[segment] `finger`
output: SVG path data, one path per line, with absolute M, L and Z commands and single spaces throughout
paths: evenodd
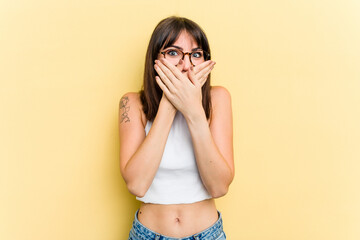
M 163 93 L 167 96 L 168 100 L 171 95 L 171 93 L 167 87 L 158 76 L 155 76 L 155 79 L 157 83 L 163 92 Z
M 195 72 L 194 70 L 195 74 L 196 74 L 205 68 L 209 65 L 213 63 L 213 61 L 209 60 L 207 61 L 206 61 L 198 65 L 194 68 Z
M 161 69 L 162 74 L 168 78 L 173 84 L 177 82 L 180 79 L 177 79 L 177 78 L 168 67 L 164 65 L 161 61 L 157 60 L 155 60 L 156 65 L 159 69 L 160 71 Z
M 194 69 L 191 65 L 189 72 L 188 70 L 188 75 L 191 82 L 196 86 L 200 85 L 199 84 L 199 81 L 197 80 L 194 72 Z
M 207 72 L 208 72 L 208 70 L 213 68 L 216 63 L 217 62 L 212 61 L 212 62 L 204 67 L 199 71 L 197 71 L 196 70 L 195 75 L 199 78 Z
M 172 75 L 176 77 L 176 79 L 181 80 L 183 80 L 184 76 L 180 70 L 174 65 L 169 62 L 169 61 L 164 58 L 162 58 L 158 61 L 161 63 L 158 63 L 160 67 L 161 65 L 161 64 L 167 68 L 168 69 L 169 69 L 172 74 Z
M 207 69 L 209 70 L 202 75 L 204 76 L 201 76 L 199 80 L 198 80 L 202 87 L 204 85 L 207 80 L 209 75 L 214 67 L 213 65 L 210 69 Z
M 164 73 L 160 67 L 156 64 L 155 63 L 154 67 L 156 71 L 161 79 L 162 83 L 165 84 L 168 89 L 172 92 L 174 92 L 175 88 L 173 84 L 169 79 Z
M 201 70 L 201 71 L 196 74 L 195 74 L 197 78 L 198 80 L 199 78 L 199 80 L 204 78 L 206 79 L 208 74 L 209 74 L 214 67 L 215 63 L 214 61 L 213 63 L 207 66 Z

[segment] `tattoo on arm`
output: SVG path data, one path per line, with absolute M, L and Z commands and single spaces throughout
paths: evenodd
M 130 122 L 130 117 L 129 119 L 128 113 L 130 109 L 130 106 L 127 106 L 128 102 L 129 102 L 129 98 L 126 96 L 124 97 L 122 97 L 120 101 L 120 109 L 122 113 L 121 115 L 121 119 L 120 121 L 121 123 L 126 122 Z

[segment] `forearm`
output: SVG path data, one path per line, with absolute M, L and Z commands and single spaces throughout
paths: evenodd
M 154 120 L 151 128 L 148 134 L 137 150 L 132 156 L 126 164 L 123 174 L 125 181 L 130 192 L 135 195 L 141 197 L 146 193 L 151 184 L 159 166 L 171 127 L 176 111 L 172 108 L 165 105 L 160 105 L 158 112 Z
M 188 125 L 192 138 L 196 160 L 199 172 L 204 185 L 208 192 L 214 197 L 219 197 L 225 195 L 228 189 L 228 187 L 232 181 L 234 173 L 221 153 L 215 143 L 213 138 L 204 112 L 200 110 L 196 116 L 188 117 L 187 120 Z

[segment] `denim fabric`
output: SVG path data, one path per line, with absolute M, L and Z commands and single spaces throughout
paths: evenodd
M 221 213 L 218 211 L 219 217 L 216 223 L 215 223 L 207 229 L 194 235 L 183 238 L 175 238 L 164 236 L 153 231 L 147 228 L 138 221 L 137 216 L 137 211 L 133 222 L 133 226 L 130 232 L 128 240 L 226 240 L 226 236 L 223 230 L 223 226 Z

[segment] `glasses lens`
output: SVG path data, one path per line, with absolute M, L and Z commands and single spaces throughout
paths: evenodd
M 193 52 L 192 51 L 191 58 L 191 62 L 195 65 L 197 65 L 205 61 L 204 54 L 203 50 L 198 50 Z
M 180 59 L 184 58 L 183 57 L 183 53 L 179 50 L 175 49 L 170 49 L 166 51 L 164 57 L 173 64 L 176 65 L 179 63 Z

